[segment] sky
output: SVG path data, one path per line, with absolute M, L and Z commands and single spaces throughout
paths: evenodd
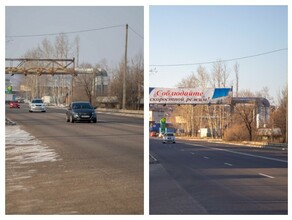
M 249 90 L 253 92 L 259 91 L 264 87 L 268 87 L 270 94 L 276 100 L 281 89 L 285 86 L 288 81 L 288 6 L 222 6 L 150 6 L 149 13 L 149 62 L 150 66 L 149 87 L 158 87 L 175 88 L 179 82 L 197 71 L 198 65 L 166 66 L 156 66 L 160 65 L 189 64 L 203 63 L 221 60 L 225 60 L 256 55 L 280 49 L 285 49 L 280 51 L 250 58 L 234 60 L 226 63 L 229 73 L 229 86 L 235 86 L 235 75 L 233 69 L 234 64 L 237 61 L 239 65 L 239 90 Z M 202 64 L 210 74 L 212 70 L 213 64 Z
M 288 6 L 211 6 L 189 5 L 185 6 L 149 5 L 149 58 L 150 70 L 149 81 L 149 87 L 176 87 L 181 80 L 196 72 L 198 65 L 169 66 L 163 67 L 157 65 L 202 63 L 236 58 L 255 55 L 288 47 Z M 25 52 L 38 46 L 45 37 L 53 43 L 57 35 L 49 35 L 56 33 L 78 32 L 66 34 L 72 43 L 77 35 L 80 39 L 80 48 L 79 63 L 90 63 L 94 65 L 104 60 L 114 69 L 123 60 L 125 45 L 125 25 L 129 23 L 128 56 L 129 61 L 137 55 L 144 52 L 144 17 L 143 6 L 118 6 L 114 7 L 94 6 L 33 6 L 5 6 L 5 58 L 18 58 L 23 56 Z M 268 87 L 272 96 L 276 99 L 279 92 L 285 85 L 288 79 L 288 53 L 286 49 L 277 52 L 245 59 L 237 60 L 239 67 L 239 90 L 259 91 L 264 87 Z M 235 85 L 235 75 L 233 69 L 236 60 L 226 62 L 229 72 L 229 85 Z M 8 36 L 39 35 L 43 34 L 47 36 L 15 37 Z M 209 73 L 212 69 L 212 64 L 204 64 Z M 102 30 L 79 32 L 84 30 L 101 29 Z
M 105 59 L 107 63 L 112 68 L 116 67 L 120 62 L 124 61 L 126 28 L 126 24 L 129 24 L 128 37 L 128 60 L 133 59 L 136 55 L 143 54 L 144 46 L 144 14 L 142 6 L 123 6 L 119 7 L 89 6 L 27 6 L 23 7 L 15 6 L 5 6 L 5 17 L 5 58 L 21 58 L 27 51 L 37 47 L 45 38 L 54 43 L 57 35 L 49 35 L 56 33 L 66 33 L 72 45 L 77 35 L 80 39 L 80 44 L 79 63 L 89 63 L 94 65 Z M 47 36 L 13 37 L 9 36 L 37 35 L 43 35 Z M 99 30 L 79 32 L 85 30 L 91 30 L 93 29 L 101 29 Z M 68 33 L 69 32 L 78 32 L 76 33 Z

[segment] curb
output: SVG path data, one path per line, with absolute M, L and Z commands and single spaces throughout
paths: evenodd
M 256 144 L 248 143 L 241 143 L 227 142 L 223 141 L 209 140 L 195 139 L 187 138 L 175 137 L 178 139 L 193 141 L 202 141 L 211 143 L 226 144 L 231 145 L 244 146 L 256 148 L 264 148 L 278 150 L 288 150 L 288 144 L 287 146 L 283 146 L 283 144 L 278 144 L 280 145 L 275 144 L 261 143 Z
M 107 109 L 97 108 L 96 111 L 97 113 L 101 113 L 117 115 L 132 117 L 140 118 L 144 118 L 144 111 L 138 110 L 129 110 L 111 109 Z

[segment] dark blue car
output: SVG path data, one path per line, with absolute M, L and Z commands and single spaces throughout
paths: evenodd
M 66 112 L 66 118 L 67 122 L 72 122 L 70 123 L 79 122 L 83 122 L 83 121 L 87 122 L 91 122 L 96 123 L 97 121 L 96 113 L 95 111 L 96 107 L 93 107 L 89 102 L 83 101 L 79 101 L 77 102 L 72 102 L 69 106 Z

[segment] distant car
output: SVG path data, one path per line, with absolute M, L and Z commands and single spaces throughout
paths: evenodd
M 175 143 L 175 137 L 173 133 L 164 133 L 163 138 L 163 143 Z
M 20 108 L 20 106 L 18 102 L 19 101 L 10 101 L 9 105 L 11 109 L 12 108 Z
M 156 137 L 157 135 L 157 133 L 155 131 L 151 131 L 153 132 L 150 132 L 150 136 L 152 137 Z
M 29 112 L 46 112 L 46 107 L 42 99 L 32 99 L 32 100 L 29 104 Z
M 97 119 L 95 111 L 96 108 L 92 106 L 89 102 L 83 101 L 80 101 L 76 102 L 71 102 L 66 112 L 66 121 L 69 122 L 73 123 L 76 122 L 83 122 L 83 121 L 87 122 L 91 122 L 96 123 L 97 121 Z

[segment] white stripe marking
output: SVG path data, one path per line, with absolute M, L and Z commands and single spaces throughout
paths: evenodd
M 211 159 L 208 157 L 203 157 L 206 159 Z
M 157 162 L 157 160 L 153 155 L 149 154 L 152 159 L 156 162 Z
M 270 178 L 272 178 L 272 179 L 276 177 L 271 176 L 261 173 L 259 173 L 259 175 Z
M 223 163 L 228 166 L 234 166 L 232 164 L 228 163 Z

